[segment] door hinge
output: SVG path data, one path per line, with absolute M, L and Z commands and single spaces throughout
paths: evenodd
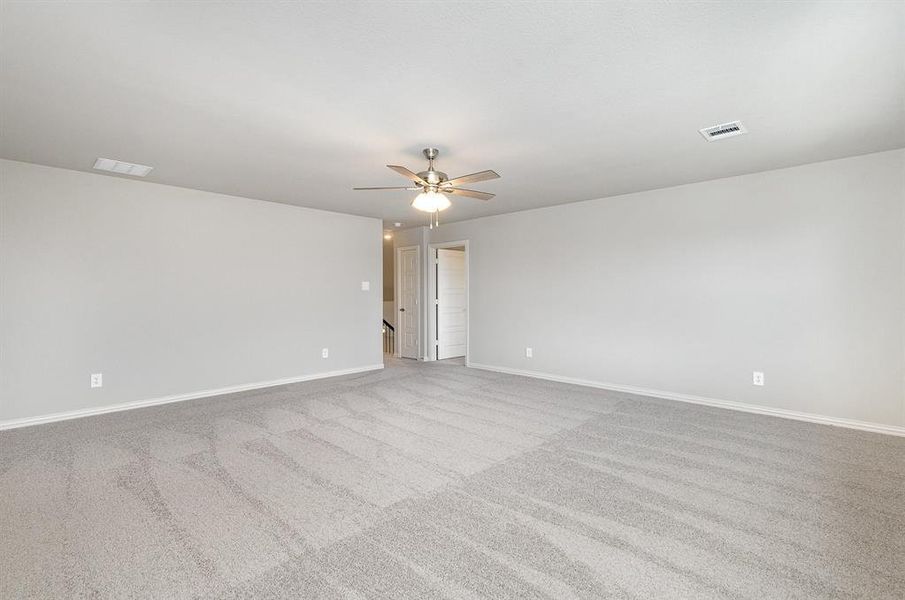
M 439 305 L 439 299 L 435 299 L 435 304 L 438 305 Z

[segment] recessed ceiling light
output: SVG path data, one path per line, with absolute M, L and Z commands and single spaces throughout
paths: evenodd
M 739 121 L 732 121 L 734 122 L 725 123 L 704 128 L 699 130 L 700 134 L 709 141 L 746 134 L 747 130 L 743 124 Z
M 140 177 L 144 177 L 154 168 L 149 166 L 130 163 L 104 158 L 98 158 L 94 165 L 94 169 L 112 172 L 118 174 Z
M 396 227 L 401 227 L 402 225 L 402 223 L 400 222 L 395 222 L 394 225 Z
M 393 236 L 392 235 L 391 233 L 387 233 L 383 236 L 385 240 L 391 240 Z

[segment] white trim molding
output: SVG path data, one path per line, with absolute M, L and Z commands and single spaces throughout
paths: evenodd
M 546 373 L 468 362 L 467 366 L 472 368 L 571 384 L 682 402 L 709 406 L 757 414 L 848 428 L 883 434 L 905 437 L 905 427 L 901 426 L 889 425 L 814 414 L 718 399 L 625 385 L 593 381 L 561 376 Z
M 209 397 L 300 382 L 378 370 L 384 368 L 383 363 L 365 366 L 298 376 L 268 381 L 244 384 L 162 397 L 70 411 L 32 417 L 0 421 L 0 431 L 97 415 L 165 404 Z

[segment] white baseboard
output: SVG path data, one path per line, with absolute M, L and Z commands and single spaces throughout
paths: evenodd
M 639 395 L 735 410 L 745 412 L 810 422 L 905 437 L 905 427 L 853 420 L 743 403 L 631 386 L 586 380 L 532 371 L 474 363 L 468 362 L 467 366 L 472 368 L 547 380 Z
M 10 429 L 60 421 L 171 403 L 239 392 L 282 385 L 351 374 L 383 369 L 383 363 L 365 366 L 298 376 L 268 381 L 245 384 L 149 399 L 104 406 L 18 419 L 0 421 L 0 430 Z

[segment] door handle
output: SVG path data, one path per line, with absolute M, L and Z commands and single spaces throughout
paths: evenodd
M 405 312 L 405 308 L 401 308 L 400 307 L 399 312 Z

